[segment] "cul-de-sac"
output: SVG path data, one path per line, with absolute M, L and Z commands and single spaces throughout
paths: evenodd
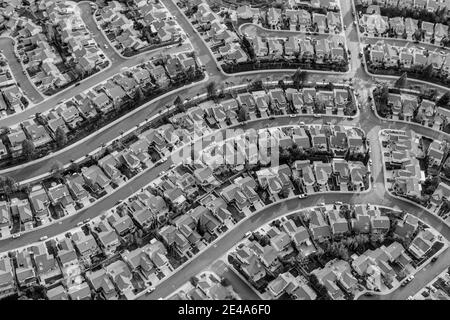
M 217 300 L 450 300 L 450 0 L 0 0 L 0 300 L 187 300 Z

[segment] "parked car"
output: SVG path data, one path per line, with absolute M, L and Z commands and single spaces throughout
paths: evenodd
M 12 235 L 12 238 L 15 239 L 20 237 L 22 235 L 20 233 L 16 233 Z
M 41 241 L 43 241 L 48 239 L 48 236 L 43 236 L 38 239 Z
M 81 227 L 83 224 L 83 222 L 80 222 L 76 224 L 78 225 L 76 226 Z
M 250 231 L 248 232 L 246 232 L 243 237 L 243 238 L 247 238 L 251 236 L 252 234 L 252 232 Z
M 155 292 L 155 287 L 151 286 L 147 289 L 146 293 L 149 294 L 153 292 L 154 290 Z
M 302 194 L 298 196 L 299 199 L 303 199 L 307 197 L 309 195 L 305 194 Z
M 438 259 L 437 255 L 436 257 L 435 255 L 431 260 L 432 263 L 436 262 Z
M 88 223 L 90 220 L 90 218 L 88 218 L 84 220 L 83 223 Z

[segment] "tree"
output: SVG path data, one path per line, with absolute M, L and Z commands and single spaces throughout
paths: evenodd
M 437 106 L 440 107 L 449 106 L 450 98 L 450 92 L 446 92 L 446 93 L 442 95 L 436 103 Z
M 352 213 L 350 209 L 349 209 L 347 205 L 344 205 L 340 207 L 340 214 L 348 220 L 351 219 L 352 215 Z
M 63 164 L 59 161 L 54 161 L 54 162 L 51 167 L 51 173 L 53 178 L 60 180 L 62 179 Z
M 238 117 L 238 121 L 243 122 L 247 120 L 247 109 L 245 107 L 241 107 L 239 110 Z
M 56 142 L 58 147 L 61 148 L 65 146 L 67 144 L 68 140 L 67 135 L 61 126 L 56 129 L 55 136 Z
M 290 192 L 289 188 L 285 187 L 283 187 L 280 192 L 281 197 L 285 199 L 286 198 L 289 196 Z
M 441 180 L 439 176 L 434 176 L 430 178 L 427 178 L 423 183 L 423 190 L 424 194 L 430 195 L 434 193 L 434 192 L 441 181 Z
M 292 80 L 297 90 L 299 89 L 300 85 L 304 84 L 303 83 L 306 79 L 307 75 L 305 71 L 302 71 L 299 67 L 292 76 Z
M 72 162 L 69 167 L 69 171 L 70 170 L 74 172 L 79 172 L 80 168 L 78 164 L 76 162 Z
M 190 281 L 193 286 L 196 287 L 199 281 L 200 280 L 196 277 L 194 276 L 190 278 Z
M 284 92 L 286 89 L 286 85 L 285 83 L 282 79 L 278 81 L 278 85 Z
M 1 177 L 0 175 L 0 185 L 4 192 L 4 193 L 8 195 L 17 190 L 17 183 L 13 178 L 8 176 L 4 177 Z
M 432 65 L 430 64 L 429 64 L 422 69 L 422 73 L 423 77 L 427 78 L 425 79 L 430 79 L 433 75 L 434 70 Z
M 422 31 L 419 29 L 417 29 L 414 34 L 414 37 L 417 41 L 421 41 L 422 37 Z
M 217 86 L 215 81 L 210 81 L 206 87 L 207 91 L 208 98 L 215 98 L 216 96 L 216 88 Z
M 280 163 L 285 164 L 289 164 L 291 159 L 291 154 L 287 148 L 280 147 L 279 154 L 279 159 Z
M 243 48 L 248 54 L 251 60 L 253 61 L 256 57 L 253 45 L 250 42 L 245 35 L 244 35 L 242 39 L 242 44 Z
M 22 155 L 24 155 L 27 159 L 31 159 L 34 155 L 35 149 L 33 142 L 28 139 L 26 139 L 22 141 Z
M 231 284 L 231 282 L 226 278 L 222 278 L 220 283 L 222 283 L 220 284 L 224 287 L 229 287 Z
M 395 87 L 400 88 L 406 88 L 406 87 L 408 83 L 408 79 L 407 74 L 405 71 L 397 80 L 394 85 Z

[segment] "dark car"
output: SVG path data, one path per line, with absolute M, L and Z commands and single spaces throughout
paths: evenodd
M 431 261 L 433 263 L 437 261 L 438 260 L 438 256 L 437 258 L 436 256 L 432 258 Z

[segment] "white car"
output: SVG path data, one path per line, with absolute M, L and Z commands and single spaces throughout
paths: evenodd
M 410 296 L 406 299 L 409 300 L 415 300 L 414 297 Z
M 165 175 L 165 171 L 161 171 L 159 174 L 159 176 L 161 176 Z
M 108 45 L 106 44 L 104 44 L 104 48 L 107 49 L 108 47 Z
M 295 114 L 291 114 L 290 117 L 291 118 L 297 117 L 296 116 Z
M 344 204 L 342 202 L 338 201 L 336 201 L 335 204 L 338 205 L 342 206 Z
M 155 292 L 155 287 L 152 286 L 148 288 L 146 292 L 149 294 L 153 292 L 154 290 Z
M 316 114 L 314 114 L 314 118 L 320 118 L 321 116 L 322 115 Z
M 303 199 L 307 197 L 309 195 L 305 194 L 302 194 L 298 196 L 299 199 Z
M 248 231 L 250 232 L 248 232 L 244 234 L 244 238 L 247 238 L 251 236 L 252 232 Z
M 325 203 L 321 202 L 323 203 L 319 203 L 318 206 L 325 206 Z
M 43 241 L 48 239 L 48 236 L 42 236 L 42 237 L 38 239 L 41 241 Z
M 305 123 L 303 121 L 298 124 L 301 126 L 305 126 Z
M 19 233 L 15 233 L 17 234 L 13 234 L 12 237 L 14 239 L 18 238 L 22 235 Z

